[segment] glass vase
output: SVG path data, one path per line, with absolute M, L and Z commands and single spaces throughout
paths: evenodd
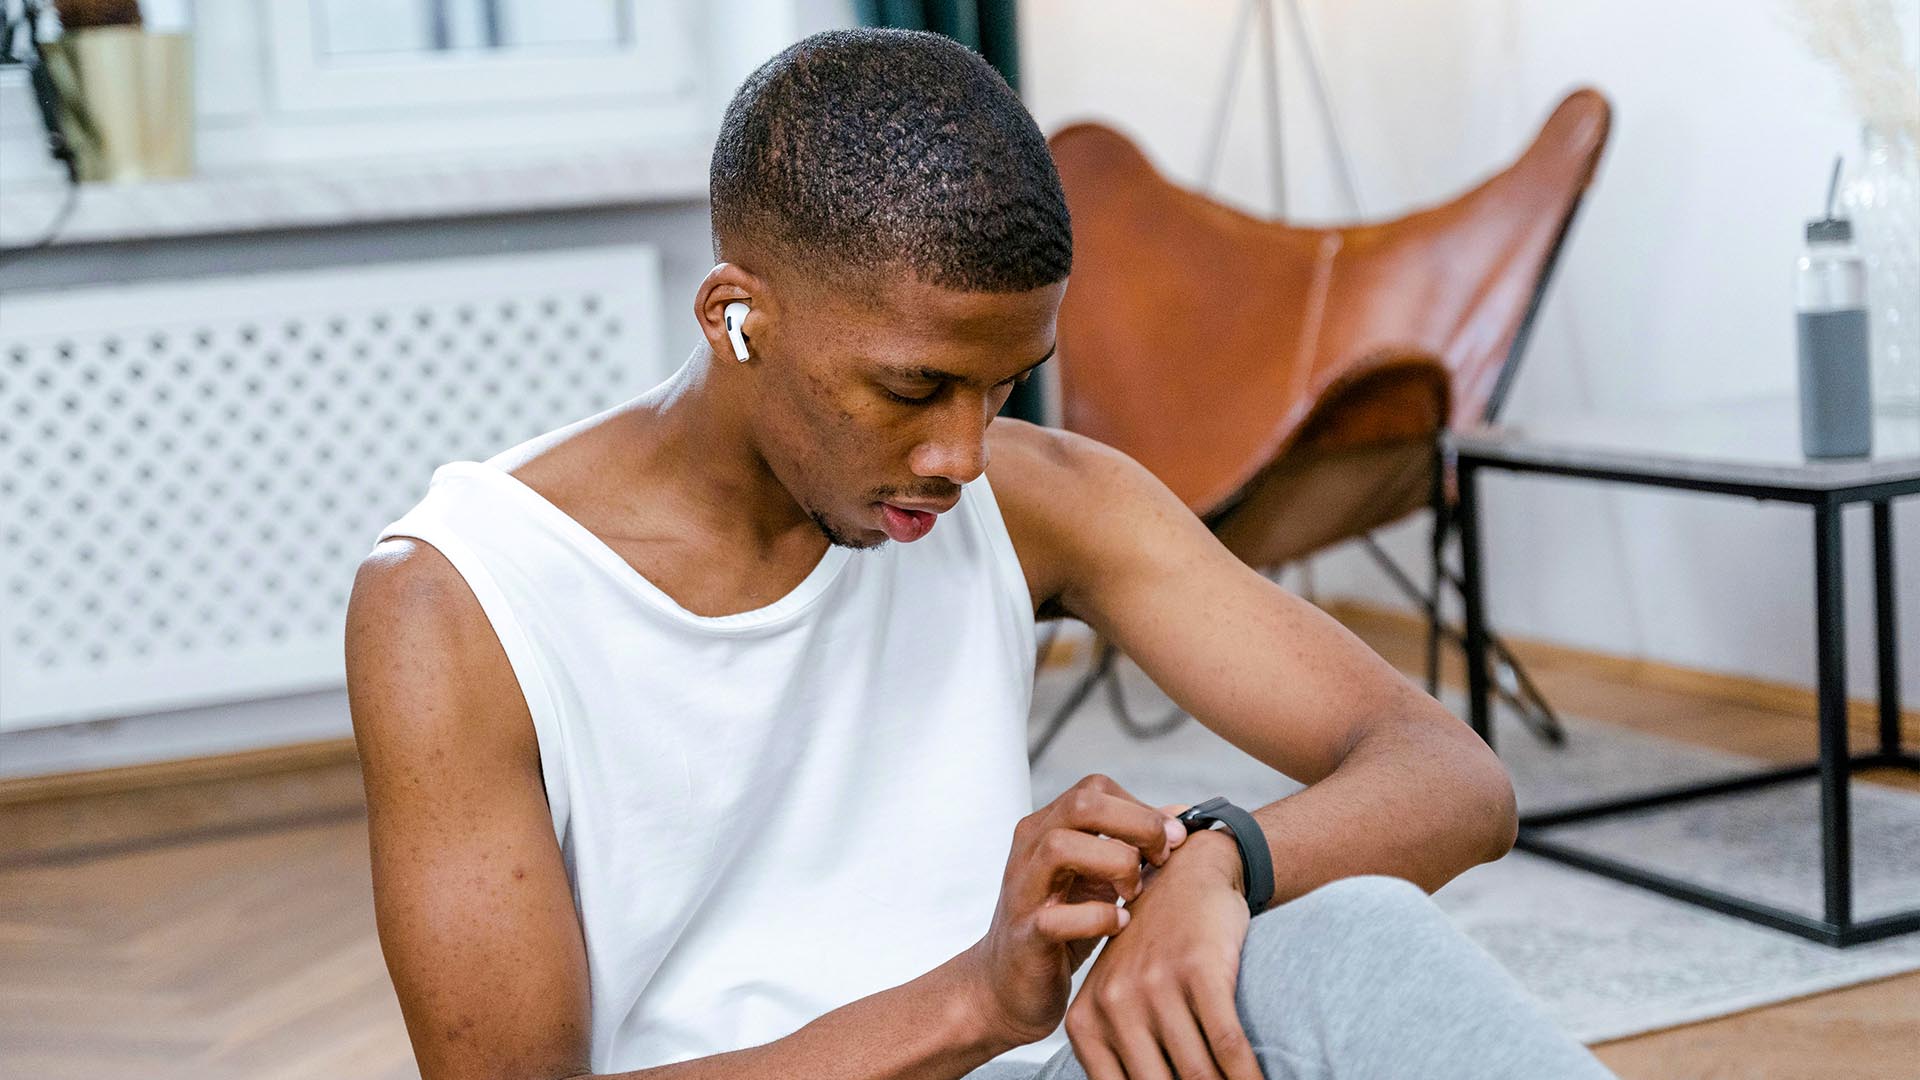
M 1863 130 L 1863 155 L 1845 194 L 1846 215 L 1854 221 L 1856 239 L 1866 264 L 1875 405 L 1882 411 L 1920 416 L 1920 158 L 1912 135 L 1902 130 L 1881 130 L 1870 125 Z

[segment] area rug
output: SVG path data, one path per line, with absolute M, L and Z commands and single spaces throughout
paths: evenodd
M 1839 951 L 1517 851 L 1497 862 L 1470 869 L 1434 895 L 1442 909 L 1507 968 L 1563 1029 L 1587 1044 L 1701 1020 L 1920 968 L 1920 934 Z M 1798 911 L 1819 913 L 1818 793 L 1810 781 L 1556 830 L 1554 834 L 1595 852 L 1609 854 Z M 1159 739 L 1135 741 L 1118 728 L 1103 693 L 1096 693 L 1072 719 L 1034 767 L 1034 805 L 1048 802 L 1089 772 L 1105 773 L 1148 804 L 1187 803 L 1219 793 L 1245 806 L 1264 805 L 1299 788 L 1190 719 Z M 1762 767 L 1759 762 L 1578 718 L 1566 718 L 1569 740 L 1557 750 L 1541 743 L 1516 724 L 1497 720 L 1495 734 L 1524 813 Z M 1920 795 L 1857 782 L 1853 786 L 1856 918 L 1920 906 Z M 1137 719 L 1150 723 L 1172 707 L 1136 666 L 1122 664 L 1122 678 Z M 1078 669 L 1044 671 L 1035 683 L 1035 730 L 1078 678 Z

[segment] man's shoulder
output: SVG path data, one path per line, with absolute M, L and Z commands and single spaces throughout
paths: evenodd
M 411 681 L 424 676 L 440 680 L 444 689 L 466 693 L 478 685 L 511 686 L 513 676 L 492 624 L 465 577 L 439 549 L 419 538 L 399 534 L 382 540 L 360 563 L 348 602 L 345 641 L 348 672 L 374 672 Z
M 1042 609 L 1085 574 L 1097 571 L 1103 547 L 1125 542 L 1126 523 L 1136 509 L 1151 502 L 1150 491 L 1159 482 L 1131 457 L 1090 437 L 1002 416 L 989 425 L 989 479 L 1009 534 Z
M 509 662 L 479 602 L 460 573 L 436 547 L 414 537 L 394 536 L 379 543 L 360 565 L 349 600 L 345 638 L 347 682 L 356 742 L 364 761 L 374 757 L 393 763 L 426 755 L 456 757 L 477 767 L 540 768 L 531 717 Z
M 409 535 L 398 534 L 382 539 L 362 560 L 357 570 L 349 603 L 363 612 L 362 627 L 355 627 L 350 620 L 349 630 L 384 625 L 396 619 L 418 618 L 431 615 L 450 624 L 458 624 L 464 611 L 457 601 L 466 584 L 449 559 L 430 543 Z
M 996 495 L 1003 487 L 1018 490 L 1032 486 L 1046 486 L 1085 475 L 1097 467 L 1102 455 L 1120 454 L 1116 450 L 1082 434 L 1007 417 L 996 417 L 987 428 L 987 466 Z
M 1070 531 L 1087 525 L 1079 514 L 1093 504 L 1133 498 L 1140 488 L 1158 482 L 1127 454 L 1089 437 L 1061 429 L 1041 426 L 1009 417 L 997 417 L 988 428 L 990 482 L 997 498 L 1003 503 L 1014 502 L 1048 522 Z

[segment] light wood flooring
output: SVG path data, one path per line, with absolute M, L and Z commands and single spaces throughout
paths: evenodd
M 373 928 L 363 807 L 350 745 L 336 742 L 236 770 L 218 765 L 148 771 L 142 780 L 16 787 L 0 803 L 0 1076 L 38 1078 L 383 1080 L 417 1076 Z M 1600 1057 L 1624 1078 L 1711 1080 L 1911 1080 L 1920 1074 L 1920 974 L 1911 974 L 1600 1046 Z M 1601 661 L 1562 650 L 1534 649 L 1525 654 L 1551 698 L 1566 711 L 1709 745 L 1785 760 L 1809 754 L 1812 724 L 1791 696 L 1745 693 L 1648 665 Z M 1418 666 L 1418 632 L 1402 617 L 1343 606 L 1337 613 L 1376 648 L 1407 670 Z M 1920 782 L 1902 776 L 1894 782 L 1920 791 Z

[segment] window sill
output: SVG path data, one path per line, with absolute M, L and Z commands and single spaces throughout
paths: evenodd
M 578 150 L 421 156 L 213 173 L 177 180 L 83 185 L 77 205 L 54 245 L 97 243 L 660 202 L 704 201 L 707 196 L 710 143 L 687 142 Z M 67 195 L 61 182 L 23 179 L 9 181 L 0 195 L 0 249 L 36 242 L 57 215 Z

